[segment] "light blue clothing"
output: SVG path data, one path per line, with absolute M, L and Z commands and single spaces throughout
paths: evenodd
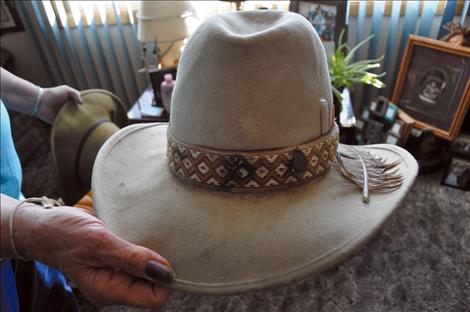
M 73 291 L 68 284 L 63 274 L 56 270 L 36 261 L 17 261 L 14 275 L 12 267 L 12 260 L 8 259 L 0 259 L 0 284 L 1 282 L 0 295 L 1 299 L 0 306 L 0 312 L 17 312 L 21 306 L 21 311 L 78 311 L 79 309 L 73 295 Z M 21 192 L 22 174 L 21 165 L 13 143 L 10 121 L 8 113 L 2 101 L 0 100 L 0 187 L 1 193 L 17 199 L 23 199 Z M 18 289 L 16 285 L 20 285 Z
M 21 195 L 21 190 L 22 174 L 21 165 L 13 143 L 9 115 L 2 101 L 0 99 L 0 192 L 14 198 L 19 199 Z M 5 312 L 14 311 L 18 311 L 18 301 L 11 261 L 2 259 L 0 262 L 0 273 L 1 287 L 0 291 L 1 301 L 0 310 Z
M 19 199 L 21 194 L 22 173 L 20 161 L 15 149 L 12 137 L 10 121 L 8 113 L 2 101 L 0 100 L 1 125 L 0 126 L 0 163 L 1 177 L 0 192 L 14 198 Z

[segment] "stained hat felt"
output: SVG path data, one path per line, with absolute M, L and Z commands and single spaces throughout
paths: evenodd
M 98 89 L 80 91 L 83 104 L 77 105 L 71 102 L 64 104 L 55 118 L 51 134 L 52 153 L 58 177 L 62 200 L 69 205 L 73 205 L 91 189 L 91 178 L 94 161 L 99 150 L 106 140 L 121 128 L 128 124 L 127 113 L 124 105 L 117 96 L 107 91 Z
M 102 147 L 95 162 L 92 183 L 96 212 L 110 230 L 125 239 L 157 251 L 171 262 L 177 277 L 168 287 L 188 292 L 228 294 L 273 286 L 308 277 L 340 262 L 370 239 L 398 206 L 412 184 L 417 174 L 417 163 L 411 155 L 400 147 L 382 144 L 359 147 L 351 147 L 338 144 L 338 129 L 333 119 L 332 94 L 325 53 L 318 35 L 310 24 L 298 14 L 276 11 L 249 11 L 217 15 L 206 20 L 190 38 L 182 55 L 172 101 L 170 124 L 131 125 L 114 134 Z M 366 185 L 362 197 L 359 185 Z

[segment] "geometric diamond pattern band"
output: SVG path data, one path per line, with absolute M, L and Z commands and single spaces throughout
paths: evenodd
M 338 129 L 336 124 L 330 132 L 319 138 L 301 145 L 273 150 L 248 152 L 215 150 L 182 143 L 175 139 L 168 129 L 168 144 L 167 155 L 171 172 L 178 178 L 196 185 L 217 190 L 233 192 L 256 192 L 269 190 L 307 182 L 319 177 L 327 171 L 335 158 L 338 142 Z

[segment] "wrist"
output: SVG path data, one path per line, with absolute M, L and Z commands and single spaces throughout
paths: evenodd
M 34 102 L 31 114 L 32 116 L 36 116 L 40 110 L 41 109 L 42 99 L 44 91 L 44 89 L 38 86 L 38 90 L 37 95 Z
M 37 236 L 40 232 L 40 225 L 42 222 L 43 215 L 46 211 L 40 206 L 30 203 L 24 203 L 10 213 L 14 214 L 9 217 L 12 218 L 10 231 L 13 248 L 17 256 L 28 259 L 36 259 L 36 249 L 41 248 L 40 244 L 35 243 L 33 238 Z
M 20 230 L 19 233 L 23 233 L 30 225 L 25 223 L 33 222 L 37 218 L 34 216 L 40 209 L 35 205 L 20 201 L 4 194 L 0 194 L 0 206 L 1 210 L 0 217 L 1 224 L 0 229 L 1 235 L 0 239 L 1 245 L 1 258 L 20 258 L 29 256 L 30 255 L 21 254 L 18 250 L 18 245 L 16 244 L 22 245 L 22 238 L 18 239 L 18 229 Z M 22 246 L 20 250 L 24 250 Z M 24 236 L 24 233 L 19 236 Z

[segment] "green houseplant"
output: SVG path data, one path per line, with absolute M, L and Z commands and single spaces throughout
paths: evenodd
M 373 34 L 365 39 L 352 48 L 349 47 L 346 42 L 343 42 L 344 30 L 340 33 L 339 44 L 334 53 L 330 58 L 329 63 L 329 70 L 332 87 L 334 95 L 338 103 L 341 103 L 343 97 L 342 95 L 342 91 L 345 87 L 351 90 L 354 84 L 359 83 L 371 85 L 377 88 L 382 88 L 386 86 L 379 78 L 383 77 L 386 73 L 384 72 L 378 74 L 370 72 L 371 69 L 380 68 L 380 63 L 383 59 L 383 55 L 379 58 L 367 60 L 363 60 L 356 62 L 352 62 L 355 52 L 373 38 Z M 337 114 L 341 111 L 336 106 Z

